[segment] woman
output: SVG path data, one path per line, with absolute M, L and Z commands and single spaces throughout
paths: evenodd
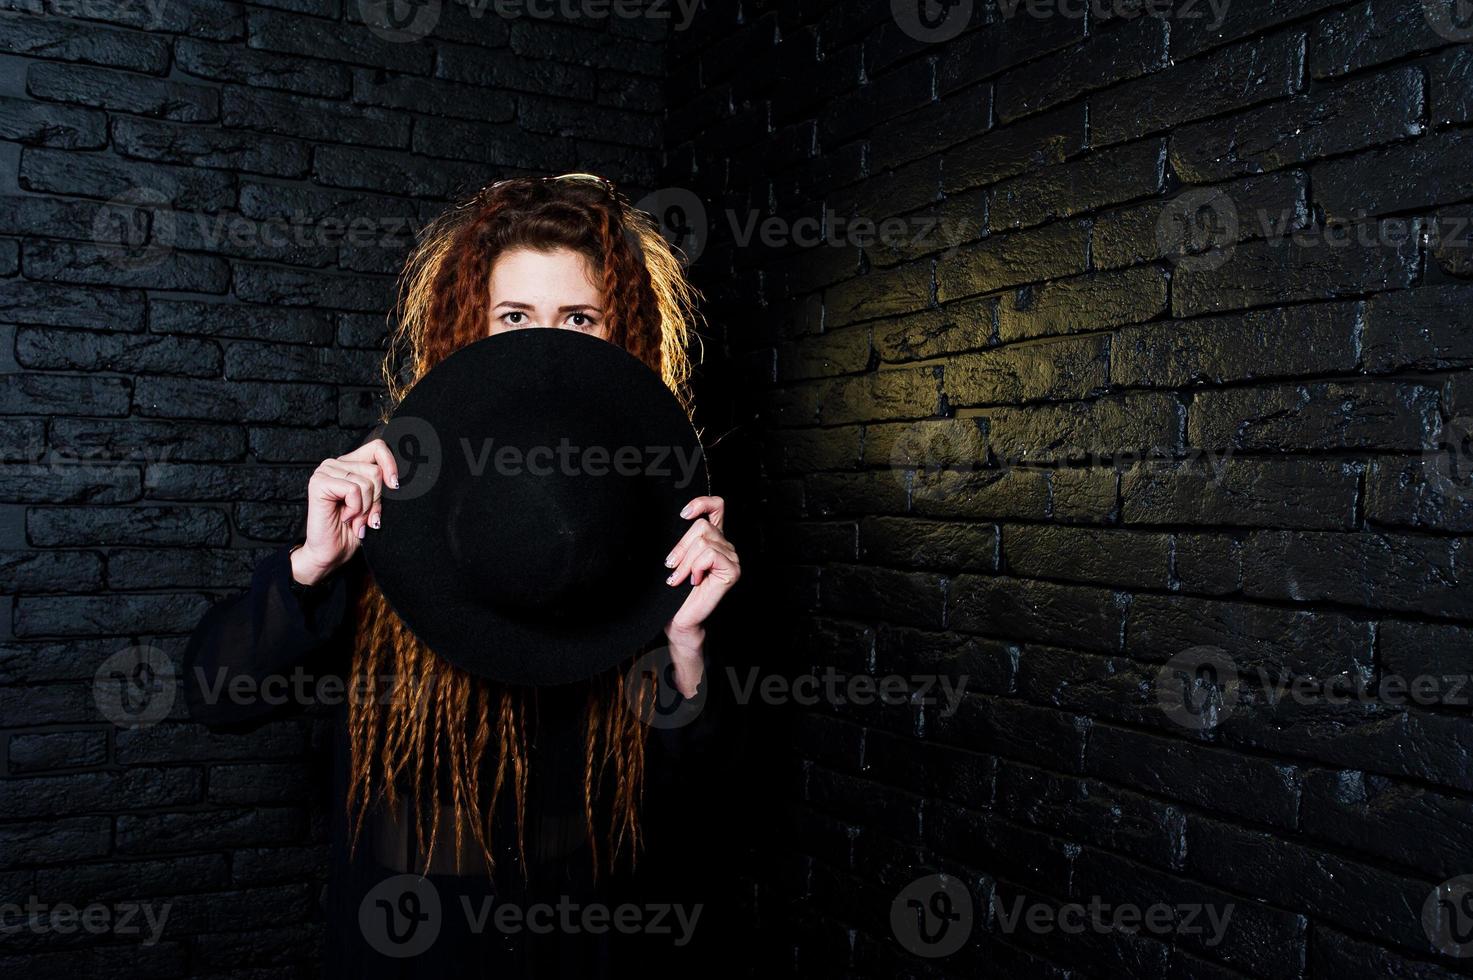
M 644 788 L 678 783 L 709 737 L 711 711 L 686 728 L 649 728 L 639 716 L 649 697 L 694 698 L 705 676 L 706 620 L 740 575 L 738 555 L 722 533 L 723 501 L 699 496 L 686 506 L 690 529 L 668 554 L 671 587 L 691 581 L 691 593 L 665 628 L 676 692 L 629 691 L 623 668 L 577 685 L 535 689 L 506 687 L 460 671 L 422 645 L 394 614 L 357 557 L 362 540 L 382 527 L 381 494 L 398 483 L 394 457 L 377 438 L 348 454 L 322 462 L 309 481 L 305 539 L 263 560 L 246 594 L 221 601 L 207 613 L 186 649 L 186 690 L 194 717 L 213 725 L 255 724 L 273 713 L 271 704 L 230 696 L 231 685 L 306 674 L 342 677 L 348 693 L 334 711 L 332 856 L 326 900 L 328 974 L 347 976 L 614 976 L 633 929 L 683 945 L 699 922 L 697 908 L 665 909 L 660 926 L 630 914 L 617 929 L 607 915 L 639 884 L 631 872 L 642 841 Z M 609 182 L 588 175 L 500 180 L 429 226 L 406 266 L 397 321 L 385 369 L 392 404 L 453 350 L 489 335 L 536 326 L 582 331 L 619 345 L 649 366 L 686 405 L 693 290 L 650 218 L 630 208 Z

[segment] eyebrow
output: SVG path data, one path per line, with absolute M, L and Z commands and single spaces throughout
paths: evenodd
M 602 313 L 602 308 L 593 304 L 576 304 L 557 308 L 559 313 L 563 313 L 583 311 L 587 310 Z M 494 309 L 508 308 L 518 310 L 532 311 L 534 307 L 530 304 L 513 301 L 504 301 L 495 305 Z

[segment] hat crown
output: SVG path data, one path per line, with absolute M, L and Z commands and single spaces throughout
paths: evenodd
M 603 606 L 601 588 L 615 581 L 629 557 L 630 482 L 615 476 L 521 470 L 511 475 L 489 471 L 464 483 L 451 502 L 449 518 L 443 525 L 449 552 L 462 577 L 470 600 L 516 615 L 577 615 L 580 609 Z

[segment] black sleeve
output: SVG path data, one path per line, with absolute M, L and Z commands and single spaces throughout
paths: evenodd
M 657 781 L 678 792 L 683 784 L 705 777 L 705 771 L 715 760 L 725 717 L 729 710 L 724 698 L 725 686 L 717 682 L 721 645 L 708 635 L 702 679 L 693 697 L 687 699 L 673 683 L 673 670 L 662 671 L 660 681 L 659 706 L 650 723 L 654 729 L 651 742 L 655 753 L 654 773 Z
M 281 547 L 256 565 L 248 591 L 219 601 L 207 611 L 187 643 L 183 660 L 183 687 L 191 718 L 214 728 L 263 721 L 301 700 L 295 692 L 315 689 L 302 681 L 313 672 L 332 673 L 342 665 L 314 656 L 340 640 L 349 607 L 353 575 L 345 567 L 307 590 L 293 581 L 288 547 Z

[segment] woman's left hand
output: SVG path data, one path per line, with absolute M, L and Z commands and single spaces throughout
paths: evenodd
M 699 656 L 703 646 L 705 622 L 720 601 L 741 576 L 738 553 L 722 532 L 724 501 L 720 496 L 699 496 L 690 501 L 681 513 L 684 518 L 697 518 L 666 559 L 666 566 L 674 569 L 666 583 L 673 587 L 689 578 L 693 587 L 683 604 L 664 629 L 674 655 Z

